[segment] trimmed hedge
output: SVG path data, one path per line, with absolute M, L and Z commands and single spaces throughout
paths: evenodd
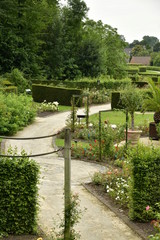
M 33 84 L 32 87 L 32 92 L 33 100 L 36 102 L 43 102 L 45 99 L 48 103 L 49 102 L 57 101 L 60 105 L 64 105 L 69 106 L 71 105 L 71 100 L 73 95 L 80 95 L 82 94 L 82 90 L 78 89 L 74 89 L 64 88 L 49 86 L 43 85 L 39 85 Z
M 142 81 L 133 81 L 133 84 L 137 86 L 138 88 L 142 88 L 148 85 L 148 82 Z
M 39 176 L 39 168 L 38 164 L 34 161 L 27 158 L 4 158 L 0 157 L 0 174 L 1 178 L 0 185 L 0 232 L 10 234 L 24 234 L 35 233 L 37 226 L 38 200 L 38 185 L 37 187 Z M 21 154 L 24 155 L 24 153 Z
M 114 109 L 123 109 L 123 108 L 120 98 L 121 93 L 119 92 L 112 92 L 111 97 L 111 107 L 112 111 Z
M 141 66 L 140 68 L 139 66 L 139 72 L 146 72 L 146 70 L 147 70 L 145 66 Z
M 147 70 L 158 71 L 160 71 L 160 67 L 154 66 L 147 66 L 147 68 L 146 66 Z
M 158 82 L 158 77 L 157 76 L 153 76 L 152 79 L 154 82 Z
M 10 81 L 6 80 L 2 80 L 1 83 L 3 86 L 8 86 L 6 87 L 11 86 L 13 85 Z
M 114 89 L 114 90 L 119 88 L 120 87 L 124 87 L 132 80 L 128 79 L 125 79 L 121 80 L 108 80 L 101 82 L 100 83 L 98 86 L 97 81 L 89 81 L 91 80 L 85 81 L 66 81 L 68 80 L 62 81 L 48 81 L 50 80 L 43 81 L 32 81 L 38 84 L 47 85 L 52 85 L 60 87 L 84 89 L 87 88 L 91 89 L 95 88 L 100 89 L 106 88 L 107 89 Z
M 13 93 L 17 94 L 17 87 L 13 86 L 10 86 L 6 87 L 0 88 L 0 92 L 1 91 L 5 93 Z
M 153 212 L 157 210 L 158 210 L 155 204 L 160 202 L 160 174 L 159 176 L 160 170 L 160 150 L 157 148 L 150 147 L 138 145 L 136 148 L 133 148 L 129 155 L 129 159 L 130 159 L 132 166 L 131 175 L 130 188 L 129 186 L 130 192 L 129 217 L 133 220 L 135 220 L 144 222 L 149 221 L 154 218 L 153 214 L 148 214 L 150 213 L 146 211 L 146 207 L 149 206 L 152 208 Z
M 128 68 L 127 71 L 129 74 L 135 74 L 139 72 L 139 68 Z

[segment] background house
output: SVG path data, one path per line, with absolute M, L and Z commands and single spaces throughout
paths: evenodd
M 137 64 L 149 66 L 151 61 L 151 56 L 132 56 L 130 63 L 131 64 Z

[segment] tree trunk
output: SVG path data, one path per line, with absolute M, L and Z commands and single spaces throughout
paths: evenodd
M 131 129 L 134 130 L 134 113 L 131 113 Z

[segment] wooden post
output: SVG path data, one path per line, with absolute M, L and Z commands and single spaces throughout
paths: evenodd
M 126 147 L 127 149 L 128 137 L 128 111 L 126 111 Z
M 64 240 L 70 240 L 71 230 L 71 216 L 70 212 L 71 208 L 71 134 L 70 129 L 66 129 L 65 132 L 65 162 L 64 181 L 65 181 L 64 186 L 65 209 L 64 211 L 65 223 L 64 236 Z
M 72 101 L 73 107 L 72 105 L 73 109 L 72 108 L 73 113 L 72 111 L 73 117 L 72 115 L 73 119 L 72 118 L 73 122 L 72 129 L 73 133 L 75 130 L 75 96 L 73 96 L 73 103 Z
M 87 95 L 87 105 L 86 109 L 87 107 L 86 112 L 86 126 L 88 130 L 89 120 L 89 95 Z
M 99 111 L 99 161 L 103 160 L 102 159 L 102 154 L 101 149 L 102 151 L 101 146 L 101 111 Z

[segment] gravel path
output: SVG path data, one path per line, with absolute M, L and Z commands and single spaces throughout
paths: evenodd
M 138 236 L 114 214 L 86 190 L 82 185 L 82 183 L 91 181 L 91 175 L 96 171 L 105 171 L 104 167 L 97 164 L 90 163 L 76 160 L 72 160 L 71 168 L 72 170 L 72 193 L 78 193 L 81 203 L 80 203 L 82 211 L 86 209 L 83 213 L 79 224 L 77 225 L 76 230 L 80 232 L 82 240 L 139 240 L 142 239 Z M 50 232 L 53 227 L 55 227 L 55 221 L 58 226 L 60 221 L 59 213 L 62 217 L 64 201 L 63 199 L 64 177 L 64 159 L 57 156 L 57 154 L 34 158 L 41 165 L 41 176 L 39 193 L 40 195 L 40 206 L 39 223 L 45 232 Z M 65 122 L 70 112 L 63 112 L 65 113 L 60 113 L 44 118 L 37 118 L 34 123 L 18 133 L 15 137 L 33 137 L 46 135 L 55 133 L 60 130 L 65 126 Z M 18 150 L 25 149 L 27 153 L 31 153 L 33 154 L 53 151 L 52 142 L 52 138 L 47 139 L 22 141 L 9 140 L 5 142 L 5 146 L 6 150 L 11 144 L 12 147 L 17 146 Z M 90 114 L 96 113 L 100 110 L 105 110 L 110 109 L 110 104 L 104 104 L 106 105 L 96 106 L 90 108 Z M 83 112 L 81 108 L 80 113 Z

